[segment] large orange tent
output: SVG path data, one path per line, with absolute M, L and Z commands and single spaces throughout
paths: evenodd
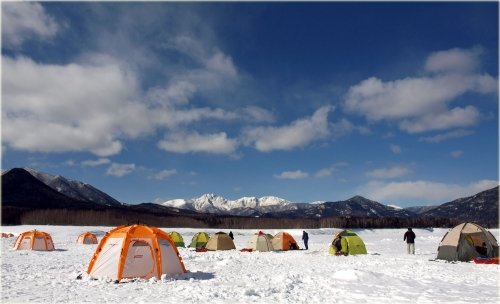
M 77 242 L 77 243 L 82 244 L 96 244 L 98 243 L 96 235 L 90 232 L 84 232 L 78 237 Z
M 299 249 L 299 247 L 297 243 L 293 237 L 288 233 L 284 232 L 280 232 L 274 236 L 272 240 L 272 244 L 274 248 L 274 250 L 284 250 L 282 251 L 290 250 L 294 250 Z
M 185 273 L 186 270 L 181 257 L 171 237 L 165 232 L 155 227 L 138 224 L 128 226 L 122 226 L 115 228 L 110 231 L 103 237 L 98 246 L 94 255 L 89 264 L 87 272 L 90 276 L 96 278 L 103 277 L 110 278 L 116 281 L 126 278 L 137 278 L 148 279 L 152 277 L 160 279 L 163 274 L 173 275 Z
M 50 234 L 41 231 L 33 230 L 34 231 L 29 231 L 21 233 L 18 237 L 15 244 L 14 249 L 17 250 L 33 250 L 48 251 L 52 251 L 55 249 L 53 241 Z

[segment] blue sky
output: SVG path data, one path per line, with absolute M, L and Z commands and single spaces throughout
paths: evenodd
M 498 2 L 394 3 L 259 3 L 98 3 L 3 3 L 2 8 L 2 168 L 28 167 L 90 183 L 119 200 L 134 203 L 196 197 L 213 192 L 231 199 L 247 196 L 275 195 L 296 202 L 341 200 L 356 195 L 399 206 L 438 204 L 498 186 Z

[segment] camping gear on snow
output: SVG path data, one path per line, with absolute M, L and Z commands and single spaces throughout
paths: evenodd
M 33 230 L 34 231 L 29 231 L 21 233 L 18 237 L 15 244 L 14 249 L 17 250 L 33 250 L 48 251 L 52 251 L 55 249 L 54 244 L 50 235 L 50 234 L 41 231 Z
M 334 237 L 332 242 L 329 247 L 329 253 L 332 255 L 337 255 L 341 254 L 346 255 L 367 254 L 367 250 L 363 241 L 357 234 L 349 230 L 343 230 L 337 233 L 336 233 Z M 340 250 L 334 246 L 340 238 Z
M 261 231 L 259 231 L 252 236 L 248 242 L 247 245 L 246 249 L 250 249 L 253 251 L 270 251 L 274 250 L 271 240 L 266 236 L 266 234 Z
M 283 251 L 290 250 L 295 250 L 299 249 L 299 247 L 297 243 L 293 237 L 288 233 L 284 232 L 280 232 L 273 237 L 272 242 L 275 251 L 276 250 L 285 250 Z
M 490 258 L 476 257 L 478 258 L 473 258 L 473 261 L 477 264 L 500 264 L 500 260 L 499 257 Z
M 498 257 L 499 253 L 499 247 L 496 239 L 489 231 L 477 224 L 473 223 L 463 223 L 456 226 L 446 233 L 440 243 L 438 250 L 437 259 L 440 259 L 450 261 L 462 261 L 467 262 L 480 256 L 489 258 Z
M 189 247 L 196 248 L 201 248 L 205 246 L 208 241 L 210 237 L 208 233 L 204 232 L 197 232 L 193 237 L 189 246 Z
M 2 231 L 1 236 L 1 238 L 7 238 L 14 237 L 14 234 L 10 233 L 3 233 Z
M 155 227 L 138 224 L 128 226 L 120 226 L 109 231 L 101 240 L 90 262 L 86 273 L 93 278 L 110 278 L 116 281 L 127 278 L 137 278 L 148 279 L 154 277 L 160 279 L 163 274 L 173 275 L 185 273 L 186 271 L 181 257 L 174 243 L 169 235 L 165 232 Z
M 185 247 L 184 240 L 183 242 L 183 237 L 178 232 L 174 231 L 170 232 L 169 233 L 169 234 L 172 239 L 177 247 Z
M 79 244 L 96 244 L 98 243 L 96 235 L 90 232 L 86 232 L 84 233 L 83 233 L 78 237 L 77 242 Z
M 208 250 L 227 250 L 236 249 L 236 248 L 233 241 L 229 236 L 229 235 L 223 232 L 217 232 L 217 233 L 210 237 L 210 238 L 206 244 L 205 248 Z

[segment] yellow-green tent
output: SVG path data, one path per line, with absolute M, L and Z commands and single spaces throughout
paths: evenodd
M 169 234 L 172 239 L 177 247 L 185 247 L 184 240 L 183 242 L 183 237 L 178 232 L 174 231 L 170 232 L 169 233 Z
M 189 246 L 189 247 L 196 248 L 201 248 L 205 246 L 208 241 L 210 237 L 206 232 L 197 232 L 193 237 Z
M 366 248 L 364 243 L 362 239 L 358 235 L 353 232 L 349 230 L 343 230 L 335 234 L 332 242 L 329 247 L 329 253 L 333 255 L 338 254 L 350 255 L 363 254 L 367 254 Z M 338 249 L 332 244 L 336 243 L 340 237 L 340 242 L 341 248 L 339 253 Z

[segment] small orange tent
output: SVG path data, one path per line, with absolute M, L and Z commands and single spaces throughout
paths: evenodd
M 29 231 L 21 233 L 18 237 L 15 244 L 14 249 L 17 250 L 33 250 L 48 251 L 52 251 L 55 249 L 54 244 L 50 235 L 50 234 L 41 231 L 33 230 L 34 231 Z
M 97 236 L 90 232 L 84 232 L 78 237 L 77 242 L 79 244 L 97 244 Z
M 165 232 L 155 227 L 137 224 L 129 226 L 121 226 L 113 229 L 106 234 L 99 243 L 94 255 L 89 264 L 87 272 L 90 276 L 95 278 L 106 277 L 118 281 L 125 278 L 137 278 L 148 279 L 154 277 L 160 279 L 163 274 L 173 275 L 177 274 L 181 274 L 186 272 L 182 259 L 171 237 Z
M 275 250 L 285 250 L 283 251 L 290 250 L 299 249 L 299 247 L 297 243 L 293 237 L 288 233 L 284 232 L 280 232 L 274 236 L 272 240 L 272 244 Z

